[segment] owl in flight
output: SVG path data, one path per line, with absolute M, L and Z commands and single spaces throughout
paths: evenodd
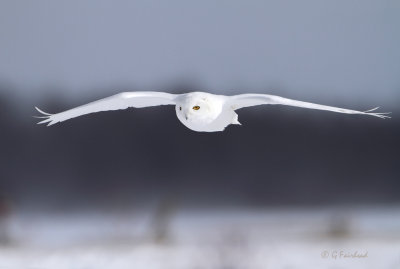
M 193 92 L 182 94 L 173 94 L 161 92 L 125 92 L 102 99 L 62 112 L 55 114 L 49 114 L 35 107 L 42 115 L 38 118 L 45 118 L 37 124 L 48 123 L 48 126 L 73 118 L 83 115 L 103 111 L 127 109 L 131 107 L 135 108 L 139 108 L 163 105 L 174 105 L 178 119 L 188 128 L 194 131 L 201 132 L 214 132 L 223 131 L 229 124 L 239 124 L 238 117 L 236 110 L 246 107 L 261 105 L 286 105 L 305 108 L 330 111 L 349 114 L 358 114 L 375 116 L 383 119 L 388 118 L 387 113 L 379 113 L 373 112 L 379 107 L 365 111 L 358 111 L 294 100 L 272 95 L 262 94 L 241 94 L 232 96 L 218 95 L 202 92 Z

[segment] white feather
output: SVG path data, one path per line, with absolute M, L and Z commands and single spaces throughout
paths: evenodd
M 385 115 L 391 112 L 383 113 L 369 113 L 374 111 L 380 107 L 378 107 L 365 111 L 360 111 L 341 108 L 300 101 L 290 99 L 272 95 L 262 94 L 240 94 L 242 95 L 230 96 L 230 102 L 234 110 L 246 107 L 261 105 L 266 104 L 277 105 L 285 105 L 313 109 L 329 111 L 348 114 L 356 114 L 369 115 L 377 117 L 384 119 L 391 117 Z
M 97 112 L 104 111 L 117 110 L 126 109 L 130 107 L 139 108 L 163 105 L 174 105 L 175 101 L 176 95 L 162 92 L 124 92 L 126 93 L 121 93 L 102 99 L 90 103 L 56 114 L 51 114 L 44 112 L 38 108 L 35 108 L 48 118 L 38 123 L 39 124 L 48 123 L 48 126 L 73 118 L 84 115 Z

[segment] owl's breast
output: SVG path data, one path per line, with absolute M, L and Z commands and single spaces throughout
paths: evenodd
M 177 113 L 178 118 L 181 122 L 184 125 L 188 128 L 194 131 L 201 132 L 218 132 L 223 131 L 228 125 L 233 124 L 239 124 L 237 120 L 237 114 L 232 110 L 222 110 L 215 118 L 209 117 L 200 117 L 184 118 L 181 114 Z

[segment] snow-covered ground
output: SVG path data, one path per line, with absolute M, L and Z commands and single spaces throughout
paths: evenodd
M 100 212 L 40 213 L 15 212 L 7 221 L 7 229 L 8 243 L 4 242 L 0 249 L 0 268 L 121 268 L 169 268 L 173 269 L 208 268 L 308 268 L 372 268 L 393 269 L 400 268 L 400 207 L 354 208 L 284 209 L 198 209 L 133 210 Z

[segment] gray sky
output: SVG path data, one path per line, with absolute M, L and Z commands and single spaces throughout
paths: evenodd
M 223 1 L 213 0 L 191 1 L 170 0 L 110 1 L 98 0 L 76 1 L 29 1 L 1 0 L 0 5 L 0 85 L 10 86 L 22 93 L 37 94 L 51 91 L 56 96 L 77 98 L 82 94 L 101 97 L 103 93 L 117 92 L 121 90 L 171 90 L 171 85 L 184 82 L 217 93 L 260 92 L 279 94 L 289 97 L 312 101 L 338 102 L 347 104 L 361 101 L 371 105 L 395 105 L 400 99 L 400 0 L 348 0 L 326 1 L 317 0 L 293 1 Z

